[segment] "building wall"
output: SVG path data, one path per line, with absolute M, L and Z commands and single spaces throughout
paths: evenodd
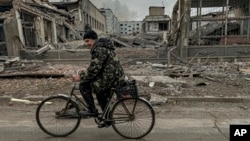
M 4 31 L 6 40 L 6 44 L 8 55 L 9 56 L 11 57 L 16 56 L 20 56 L 20 53 L 19 52 L 22 46 L 20 43 L 20 42 L 19 38 L 16 38 L 20 36 L 19 35 L 18 30 L 16 30 L 17 28 L 17 24 L 18 24 L 16 19 L 14 18 L 9 18 L 4 21 Z
M 59 1 L 49 0 L 54 5 L 60 8 L 68 10 L 68 12 L 72 15 L 73 21 L 72 21 L 77 30 L 80 34 L 81 35 L 83 35 L 85 31 L 89 28 L 91 28 L 97 32 L 98 33 L 104 33 L 105 31 L 105 18 L 99 10 L 93 3 L 88 0 L 69 0 L 67 1 L 63 0 Z
M 149 15 L 144 18 L 143 21 L 142 29 L 144 33 L 150 33 L 165 32 L 170 33 L 171 23 L 171 18 L 167 15 L 164 14 L 164 7 L 155 7 L 151 6 L 153 7 L 149 7 Z
M 165 7 L 155 7 L 151 6 L 153 7 L 149 7 L 149 14 L 150 16 L 157 15 L 164 15 L 164 11 Z
M 102 33 L 106 31 L 105 26 L 105 18 L 93 3 L 92 3 L 88 0 L 83 0 L 83 8 L 84 12 L 86 12 L 84 16 L 85 22 L 86 23 L 92 27 L 92 29 L 93 29 L 98 33 Z
M 170 30 L 171 24 L 171 20 L 169 16 L 167 15 L 160 15 L 156 16 L 146 16 L 144 20 L 143 21 L 143 32 L 146 33 L 152 33 L 166 31 L 166 32 L 170 32 L 171 28 Z
M 106 33 L 109 34 L 115 34 L 120 33 L 120 25 L 118 19 L 113 13 L 110 9 L 102 9 L 104 8 L 100 9 L 100 11 L 105 17 L 106 21 L 105 25 L 106 23 L 105 30 L 106 28 Z
M 120 33 L 123 35 L 130 35 L 141 34 L 142 30 L 142 21 L 124 21 L 120 22 Z

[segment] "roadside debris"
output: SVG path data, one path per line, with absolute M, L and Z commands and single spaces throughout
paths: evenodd
M 11 102 L 18 102 L 30 105 L 37 105 L 41 103 L 38 101 L 32 101 L 23 99 L 19 99 L 13 98 L 12 97 Z
M 34 101 L 23 99 L 12 98 L 11 101 L 12 102 L 18 102 L 23 103 L 29 105 L 38 105 L 42 102 L 40 101 Z M 46 104 L 50 104 L 49 105 L 53 103 L 51 102 L 46 102 Z

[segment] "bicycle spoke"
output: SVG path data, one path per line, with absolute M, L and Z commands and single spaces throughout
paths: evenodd
M 154 111 L 152 107 L 149 103 L 144 100 L 140 99 L 124 99 L 115 104 L 112 110 L 112 113 L 113 127 L 116 132 L 125 138 L 136 139 L 140 138 L 148 134 L 152 129 L 154 125 L 155 120 L 155 116 Z
M 74 132 L 78 127 L 80 123 L 81 117 L 79 116 L 75 118 L 70 118 L 67 116 L 61 116 L 65 113 L 65 109 L 69 103 L 69 99 L 65 97 L 61 96 L 54 96 L 46 99 L 38 106 L 36 114 L 36 119 L 39 126 L 44 132 L 50 135 L 55 136 L 66 136 Z M 79 108 L 77 107 L 72 106 L 72 111 L 78 112 L 76 111 L 80 110 L 76 108 Z M 53 104 L 46 104 L 44 103 L 49 102 Z

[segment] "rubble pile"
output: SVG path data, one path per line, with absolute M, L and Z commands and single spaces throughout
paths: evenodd
M 233 63 L 218 63 L 196 64 L 192 66 L 188 65 L 171 65 L 167 66 L 163 64 L 157 64 L 149 62 L 145 63 L 138 61 L 133 65 L 127 64 L 123 66 L 126 74 L 131 79 L 136 79 L 139 90 L 139 94 L 157 103 L 165 103 L 168 96 L 174 97 L 187 96 L 197 96 L 202 97 L 206 96 L 225 97 L 241 97 L 248 96 L 250 89 L 249 85 L 250 83 L 250 63 L 243 62 Z M 37 72 L 42 73 L 57 74 L 65 74 L 65 76 L 60 78 L 55 78 L 51 77 L 45 78 L 16 77 L 8 78 L 0 78 L 0 96 L 11 96 L 15 98 L 20 98 L 31 95 L 40 95 L 44 96 L 55 95 L 59 93 L 69 93 L 72 82 L 71 76 L 76 73 L 77 70 L 87 66 L 59 64 L 54 64 L 47 63 L 47 64 L 38 66 L 28 70 L 22 69 L 15 70 L 15 69 L 4 70 L 1 74 L 29 73 L 27 72 L 33 73 Z

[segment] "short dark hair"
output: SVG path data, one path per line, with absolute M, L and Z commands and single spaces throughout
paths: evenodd
M 97 39 L 98 37 L 96 32 L 92 30 L 87 30 L 84 35 L 83 39 Z

